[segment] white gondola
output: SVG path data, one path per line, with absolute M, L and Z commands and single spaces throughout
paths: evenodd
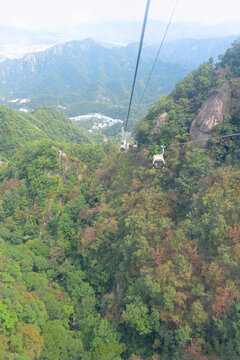
M 153 157 L 153 167 L 156 169 L 160 169 L 164 168 L 165 163 L 164 156 L 164 145 L 160 146 L 162 147 L 162 153 L 160 154 L 155 154 Z
M 128 140 L 129 134 L 122 129 L 122 137 L 120 150 L 122 151 L 126 151 L 126 153 L 129 149 L 129 144 Z
M 129 147 L 129 145 L 126 138 L 124 139 L 122 139 L 121 144 L 120 150 L 123 151 L 128 151 Z

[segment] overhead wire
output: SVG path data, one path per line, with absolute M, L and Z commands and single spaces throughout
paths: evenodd
M 151 78 L 154 70 L 160 53 L 162 48 L 167 34 L 174 15 L 178 4 L 180 0 L 176 0 L 176 2 L 172 12 L 168 23 L 163 36 L 162 41 L 161 40 L 160 46 L 157 53 L 151 70 L 146 83 L 145 87 L 143 91 L 143 93 L 138 104 L 137 111 L 138 112 L 143 99 L 147 88 L 149 84 Z
M 240 136 L 240 133 L 234 133 L 232 134 L 226 135 L 213 137 L 209 137 L 205 139 L 192 140 L 180 143 L 175 144 L 163 145 L 165 149 L 166 148 L 171 147 L 176 146 L 174 147 L 180 146 L 191 143 L 204 142 L 206 142 L 210 140 L 225 138 L 237 136 Z M 148 147 L 153 146 L 158 144 L 141 144 L 141 143 L 138 145 Z
M 205 142 L 203 141 L 208 142 L 206 141 L 211 140 L 225 138 L 237 136 L 240 136 L 240 133 L 235 133 L 233 134 L 225 135 L 221 136 L 211 137 L 204 139 L 192 140 L 188 141 L 178 144 L 171 144 L 165 147 L 179 146 L 190 143 Z
M 137 60 L 135 68 L 134 80 L 133 81 L 131 93 L 130 98 L 127 115 L 126 121 L 124 129 L 125 133 L 126 132 L 130 114 L 133 96 L 137 75 L 139 64 L 142 48 L 145 31 L 147 20 L 149 9 L 150 4 L 150 0 L 147 0 L 146 8 L 145 13 L 142 30 L 140 42 L 139 47 Z

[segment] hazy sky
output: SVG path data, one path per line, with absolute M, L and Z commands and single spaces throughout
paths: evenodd
M 3 0 L 1 4 L 0 19 L 0 25 L 7 25 L 16 27 L 29 28 L 48 29 L 65 26 L 74 25 L 83 22 L 93 21 L 118 20 L 142 20 L 146 4 L 146 0 L 7 0 Z M 240 0 L 180 0 L 173 21 L 187 21 L 198 22 L 208 24 L 214 24 L 231 20 L 240 20 Z M 171 12 L 176 0 L 151 0 L 149 18 L 168 21 Z

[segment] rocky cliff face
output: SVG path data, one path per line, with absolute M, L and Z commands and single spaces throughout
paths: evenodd
M 197 116 L 193 121 L 190 129 L 190 133 L 193 140 L 199 139 L 204 140 L 210 137 L 210 132 L 213 127 L 223 122 L 225 116 L 228 111 L 229 107 L 229 103 L 231 91 L 229 83 L 226 80 L 221 86 L 216 94 L 212 96 L 206 101 L 205 101 L 200 110 Z
M 153 131 L 154 133 L 158 133 L 159 129 L 163 123 L 167 120 L 168 114 L 169 113 L 165 112 L 164 113 L 160 115 L 156 121 L 155 127 L 154 127 Z

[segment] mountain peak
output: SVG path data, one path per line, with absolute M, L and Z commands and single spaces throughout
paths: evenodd
M 87 51 L 92 47 L 96 47 L 96 46 L 100 47 L 101 45 L 97 42 L 95 41 L 91 38 L 87 38 L 80 41 L 79 40 L 80 48 L 83 50 Z
M 51 53 L 51 51 L 54 55 L 58 54 L 62 54 L 65 53 L 66 55 L 66 51 L 77 50 L 81 49 L 79 50 L 87 51 L 91 49 L 89 48 L 96 47 L 101 47 L 101 45 L 97 42 L 90 38 L 85 38 L 87 39 L 79 40 L 73 40 L 62 43 L 54 46 L 45 51 L 45 53 Z

